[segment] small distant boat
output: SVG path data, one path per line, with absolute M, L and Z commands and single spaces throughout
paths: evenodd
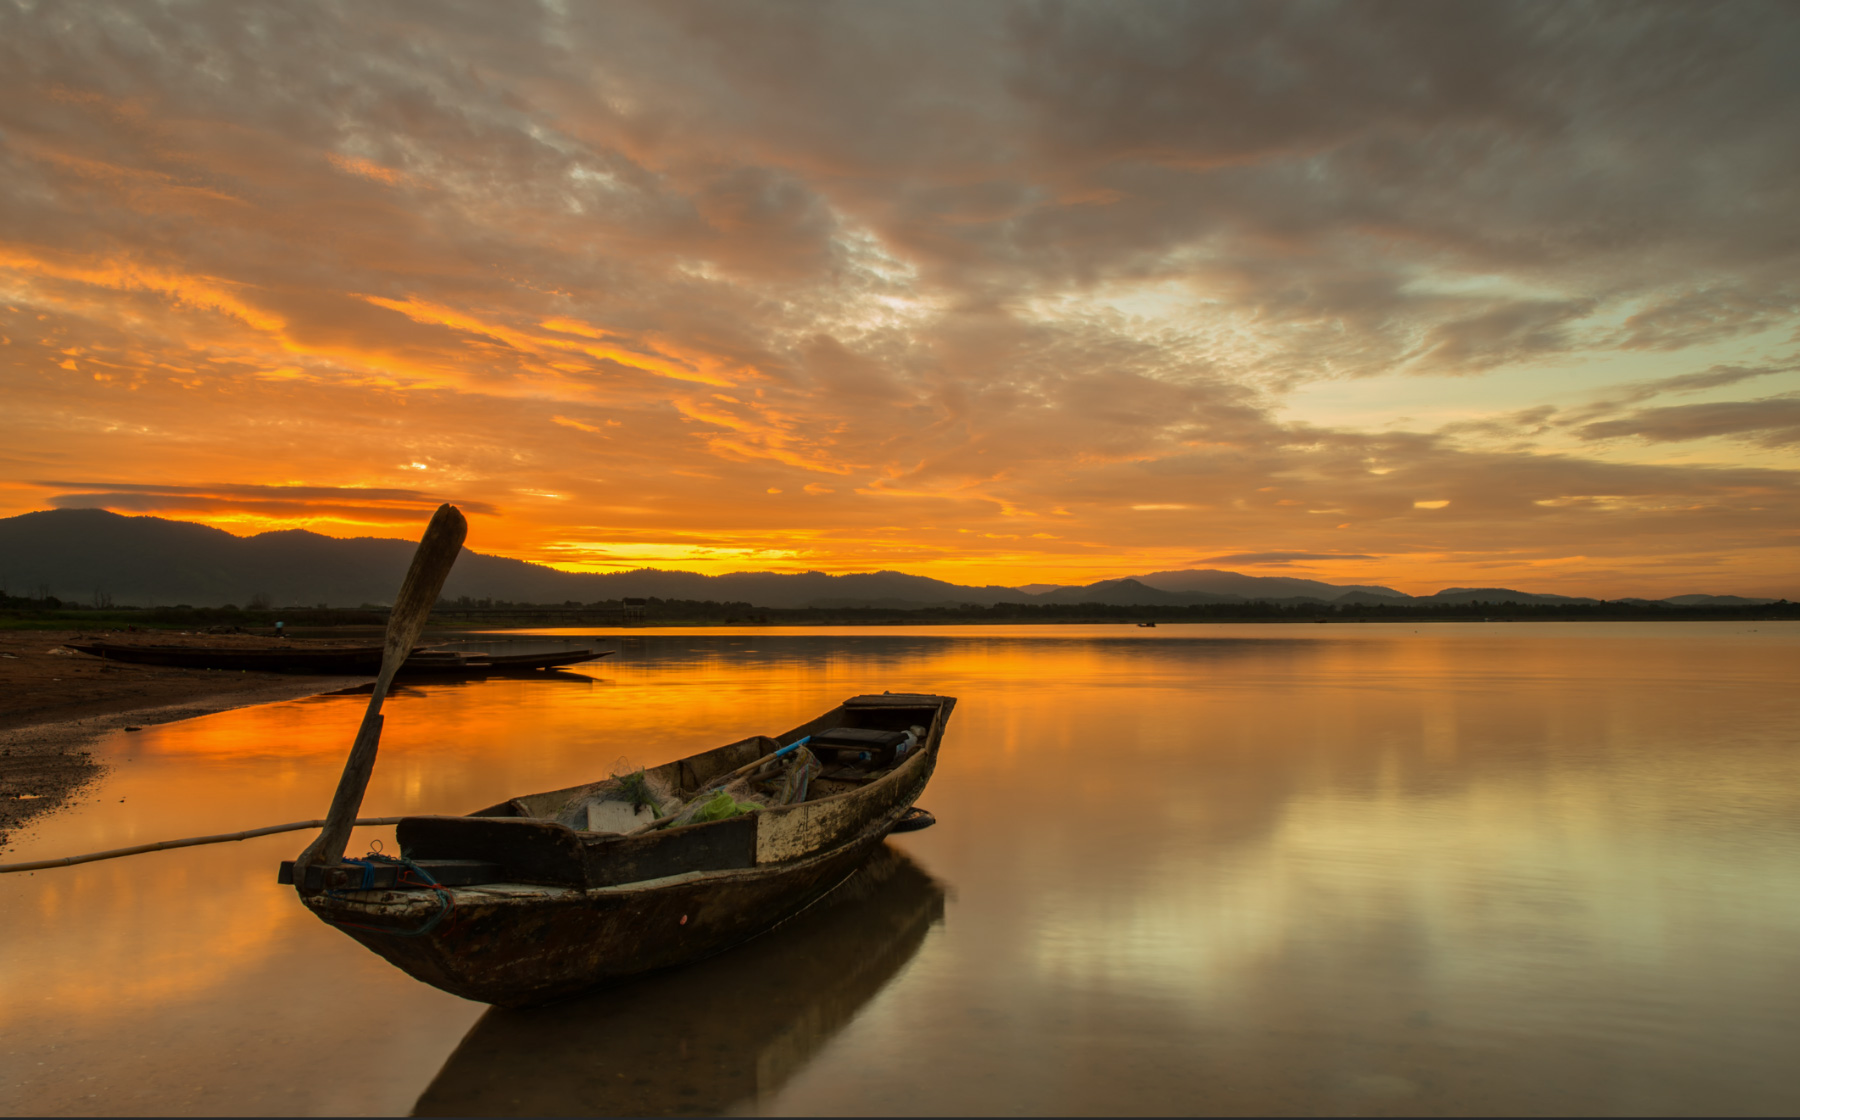
M 404 662 L 398 674 L 445 675 L 515 675 L 556 669 L 608 656 L 610 652 L 581 649 L 546 653 L 509 655 L 439 651 L 417 651 Z
M 886 693 L 859 696 L 777 737 L 756 736 L 643 771 L 644 781 L 692 807 L 739 774 L 751 781 L 792 752 L 806 784 L 775 804 L 730 806 L 725 818 L 690 822 L 682 812 L 663 817 L 625 800 L 618 778 L 516 798 L 465 816 L 408 816 L 396 826 L 402 859 L 383 856 L 308 865 L 299 884 L 300 899 L 314 914 L 421 981 L 471 1000 L 516 1008 L 546 1002 L 595 986 L 702 959 L 766 931 L 838 886 L 907 818 L 932 775 L 953 697 Z M 281 882 L 294 883 L 294 864 L 282 865 Z
M 1157 624 L 1155 621 L 1147 621 L 1145 622 L 1139 622 L 1137 625 L 1142 628 L 1155 628 Z
M 166 645 L 132 645 L 96 642 L 66 644 L 69 649 L 115 661 L 163 667 L 343 676 L 376 675 L 381 667 L 383 652 L 380 646 L 254 648 Z M 467 676 L 503 675 L 561 668 L 607 656 L 609 652 L 582 649 L 533 654 L 497 655 L 418 649 L 407 657 L 397 675 Z

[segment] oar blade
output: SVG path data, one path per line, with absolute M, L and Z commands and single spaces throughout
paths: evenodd
M 420 543 L 396 600 L 386 631 L 383 667 L 393 675 L 414 646 L 466 538 L 467 523 L 463 514 L 453 505 L 443 503 L 435 512 Z

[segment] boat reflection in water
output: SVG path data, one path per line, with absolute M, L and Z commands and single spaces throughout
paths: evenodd
M 943 918 L 945 889 L 904 853 L 883 845 L 844 884 L 802 914 L 761 937 L 706 961 L 544 1007 L 516 1010 L 491 1008 L 465 1037 L 413 1108 L 413 1115 L 709 1115 L 776 1092 L 873 999 L 918 951 L 928 930 Z
M 415 685 L 398 682 L 392 684 L 387 694 L 388 698 L 409 699 L 420 699 L 430 696 L 436 688 L 463 687 L 468 684 L 479 684 L 486 678 L 469 678 L 465 680 L 452 680 L 431 684 Z M 584 673 L 559 669 L 532 672 L 525 679 L 534 683 L 563 684 L 585 684 L 590 685 L 602 683 L 601 679 Z M 375 687 L 369 682 L 323 692 L 321 697 L 360 695 L 369 696 Z

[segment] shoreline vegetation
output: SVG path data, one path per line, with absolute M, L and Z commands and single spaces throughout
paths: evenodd
M 1604 601 L 1593 603 L 1523 603 L 1480 599 L 1456 603 L 1350 604 L 1304 600 L 1164 605 L 1077 603 L 883 607 L 861 606 L 766 608 L 746 603 L 652 598 L 543 604 L 482 600 L 439 604 L 432 612 L 428 629 L 478 631 L 515 627 L 850 626 L 1025 624 L 1380 622 L 1559 621 L 1799 621 L 1799 602 L 1740 605 L 1679 605 L 1653 601 Z M 293 630 L 384 626 L 389 607 L 158 607 L 90 606 L 10 597 L 0 604 L 0 630 L 272 631 L 278 622 Z

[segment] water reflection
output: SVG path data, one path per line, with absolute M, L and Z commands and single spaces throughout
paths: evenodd
M 548 1007 L 517 1011 L 491 1008 L 469 1033 L 415 1105 L 414 1115 L 706 1115 L 771 1096 L 815 1056 L 913 957 L 943 912 L 944 890 L 915 861 L 887 845 L 828 898 L 774 932 L 706 962 Z
M 601 683 L 602 678 L 575 671 L 556 670 L 534 670 L 521 674 L 502 675 L 491 678 L 468 676 L 457 678 L 437 677 L 420 684 L 398 682 L 393 684 L 387 692 L 387 697 L 419 699 L 429 695 L 427 690 L 439 682 L 455 684 L 478 682 L 485 679 L 514 680 L 545 684 L 590 685 Z M 332 697 L 371 695 L 375 687 L 373 682 L 336 690 L 324 695 Z
M 307 837 L 290 835 L 0 879 L 0 1063 L 12 1112 L 385 1113 L 423 1107 L 443 1111 L 707 1109 L 785 1113 L 1779 1114 L 1797 1110 L 1797 626 L 1664 624 L 1092 628 L 548 635 L 534 641 L 617 648 L 574 680 L 427 681 L 395 693 L 365 816 L 461 811 L 590 779 L 623 756 L 648 766 L 756 732 L 774 733 L 861 691 L 930 691 L 962 698 L 924 803 L 942 823 L 891 842 L 959 893 L 944 906 L 942 936 L 880 933 L 859 993 L 788 1027 L 787 983 L 763 984 L 729 958 L 659 980 L 688 1038 L 735 1051 L 669 1051 L 638 1017 L 639 992 L 513 1018 L 424 987 L 306 915 L 272 879 Z M 30 828 L 7 859 L 32 859 L 322 815 L 364 701 L 352 694 L 252 709 L 112 737 L 104 746 L 113 769 L 88 802 Z M 595 1050 L 560 1070 L 572 1096 L 526 1072 L 577 1040 L 560 1017 L 706 1078 L 689 1104 L 638 1096 L 677 1084 L 623 1085 Z M 719 973 L 747 977 L 750 1023 L 694 1013 L 682 994 Z M 789 958 L 811 973 L 840 953 Z

